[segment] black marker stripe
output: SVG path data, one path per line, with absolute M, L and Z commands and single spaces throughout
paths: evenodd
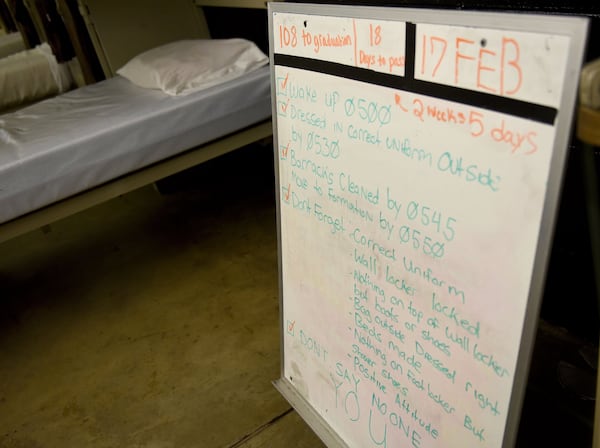
M 406 51 L 405 58 L 405 77 L 410 79 L 414 78 L 415 56 L 415 52 L 416 44 L 415 46 L 416 36 L 416 25 L 412 23 L 408 22 L 406 23 L 405 44 Z
M 535 104 L 528 102 L 470 90 L 378 72 L 369 69 L 350 66 L 332 62 L 281 54 L 274 54 L 274 65 L 283 66 L 321 73 L 381 86 L 388 87 L 437 98 L 494 111 L 543 123 L 553 125 L 558 112 L 556 108 Z M 414 54 L 412 55 L 412 63 L 414 68 Z

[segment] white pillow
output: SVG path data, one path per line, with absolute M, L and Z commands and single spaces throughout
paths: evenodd
M 269 59 L 253 42 L 243 39 L 236 38 L 232 39 L 201 39 L 177 41 L 157 47 L 140 54 L 133 58 L 116 72 L 140 87 L 159 89 L 170 95 L 183 95 L 227 81 L 267 64 Z

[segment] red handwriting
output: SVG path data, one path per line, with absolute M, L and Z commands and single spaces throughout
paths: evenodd
M 405 66 L 405 56 L 397 54 L 389 54 L 382 46 L 384 43 L 384 33 L 381 25 L 369 23 L 367 28 L 368 30 L 368 46 L 364 48 L 359 48 L 358 39 L 355 38 L 355 66 L 365 66 L 368 68 L 385 68 L 389 73 L 393 73 L 395 69 L 399 69 L 402 74 Z M 354 21 L 354 32 L 357 33 L 356 21 Z
M 512 154 L 516 153 L 520 149 L 524 149 L 526 156 L 537 152 L 538 148 L 534 138 L 538 136 L 535 131 L 531 131 L 523 133 L 509 129 L 507 127 L 503 119 L 500 124 L 492 129 L 490 135 L 497 142 L 503 142 L 509 144 L 512 148 Z
M 354 20 L 351 34 L 345 31 L 331 32 L 310 32 L 305 26 L 283 25 L 278 25 L 280 48 L 312 48 L 314 52 L 318 54 L 326 47 L 336 48 L 347 47 L 353 50 L 354 58 L 354 65 L 358 67 L 366 67 L 370 69 L 383 69 L 388 72 L 402 74 L 405 66 L 405 61 L 404 49 L 395 50 L 391 51 L 386 45 L 384 29 L 380 24 Z M 359 33 L 365 40 L 361 46 L 358 38 Z M 281 84 L 284 89 L 287 77 Z
M 534 130 L 511 129 L 503 118 L 499 123 L 494 122 L 480 110 L 457 106 L 452 104 L 442 105 L 429 102 L 426 97 L 417 96 L 408 100 L 403 93 L 395 92 L 394 97 L 394 104 L 404 113 L 408 113 L 421 122 L 435 122 L 458 126 L 464 126 L 472 137 L 476 138 L 486 135 L 498 143 L 505 144 L 510 148 L 511 154 L 518 154 L 531 155 L 538 151 L 537 134 Z
M 424 34 L 422 38 L 421 67 L 421 74 L 430 77 L 434 80 L 441 75 L 441 67 L 450 68 L 449 72 L 453 74 L 453 81 L 455 85 L 470 84 L 474 72 L 475 75 L 475 88 L 496 94 L 509 96 L 517 94 L 523 84 L 523 73 L 520 58 L 520 47 L 517 40 L 507 37 L 502 38 L 499 48 L 493 49 L 487 48 L 488 43 L 483 39 L 479 42 L 458 36 L 452 41 L 440 36 L 431 36 Z
M 296 48 L 298 41 L 298 35 L 296 26 L 291 26 L 291 27 L 279 25 L 279 33 L 280 47 L 282 48 L 289 47 Z

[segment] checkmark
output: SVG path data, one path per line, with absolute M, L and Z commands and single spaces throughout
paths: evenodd
M 287 74 L 286 77 L 278 77 L 277 80 L 277 91 L 276 93 L 277 97 L 287 97 L 287 88 L 286 90 L 287 82 Z
M 289 73 L 287 73 L 284 79 L 281 84 L 281 88 L 284 89 L 285 89 L 289 78 Z
M 292 335 L 293 337 L 294 333 L 295 321 L 292 321 L 288 320 L 287 323 L 287 330 L 288 334 Z
M 289 202 L 289 199 L 291 191 L 291 183 L 290 185 L 289 183 L 287 188 L 284 187 L 283 189 L 285 193 L 284 196 L 285 201 L 288 202 Z
M 289 151 L 290 143 L 289 141 L 286 147 L 282 146 L 280 147 L 281 151 L 282 159 L 286 159 Z
M 289 104 L 289 99 L 285 102 L 279 102 L 279 110 L 278 114 L 279 114 L 284 117 L 288 115 L 286 114 Z

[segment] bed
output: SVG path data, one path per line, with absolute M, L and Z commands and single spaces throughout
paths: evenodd
M 152 182 L 271 135 L 270 73 L 267 65 L 237 78 L 184 96 L 170 96 L 158 90 L 139 87 L 120 76 L 74 90 L 14 112 L 0 116 L 0 242 L 47 224 L 55 220 Z
M 270 69 L 266 63 L 241 72 L 234 76 L 221 76 L 200 88 L 184 92 L 166 93 L 166 89 L 144 86 L 124 71 L 97 83 L 78 88 L 15 111 L 0 115 L 0 242 L 41 227 L 89 207 L 154 182 L 228 152 L 272 136 L 270 82 Z

